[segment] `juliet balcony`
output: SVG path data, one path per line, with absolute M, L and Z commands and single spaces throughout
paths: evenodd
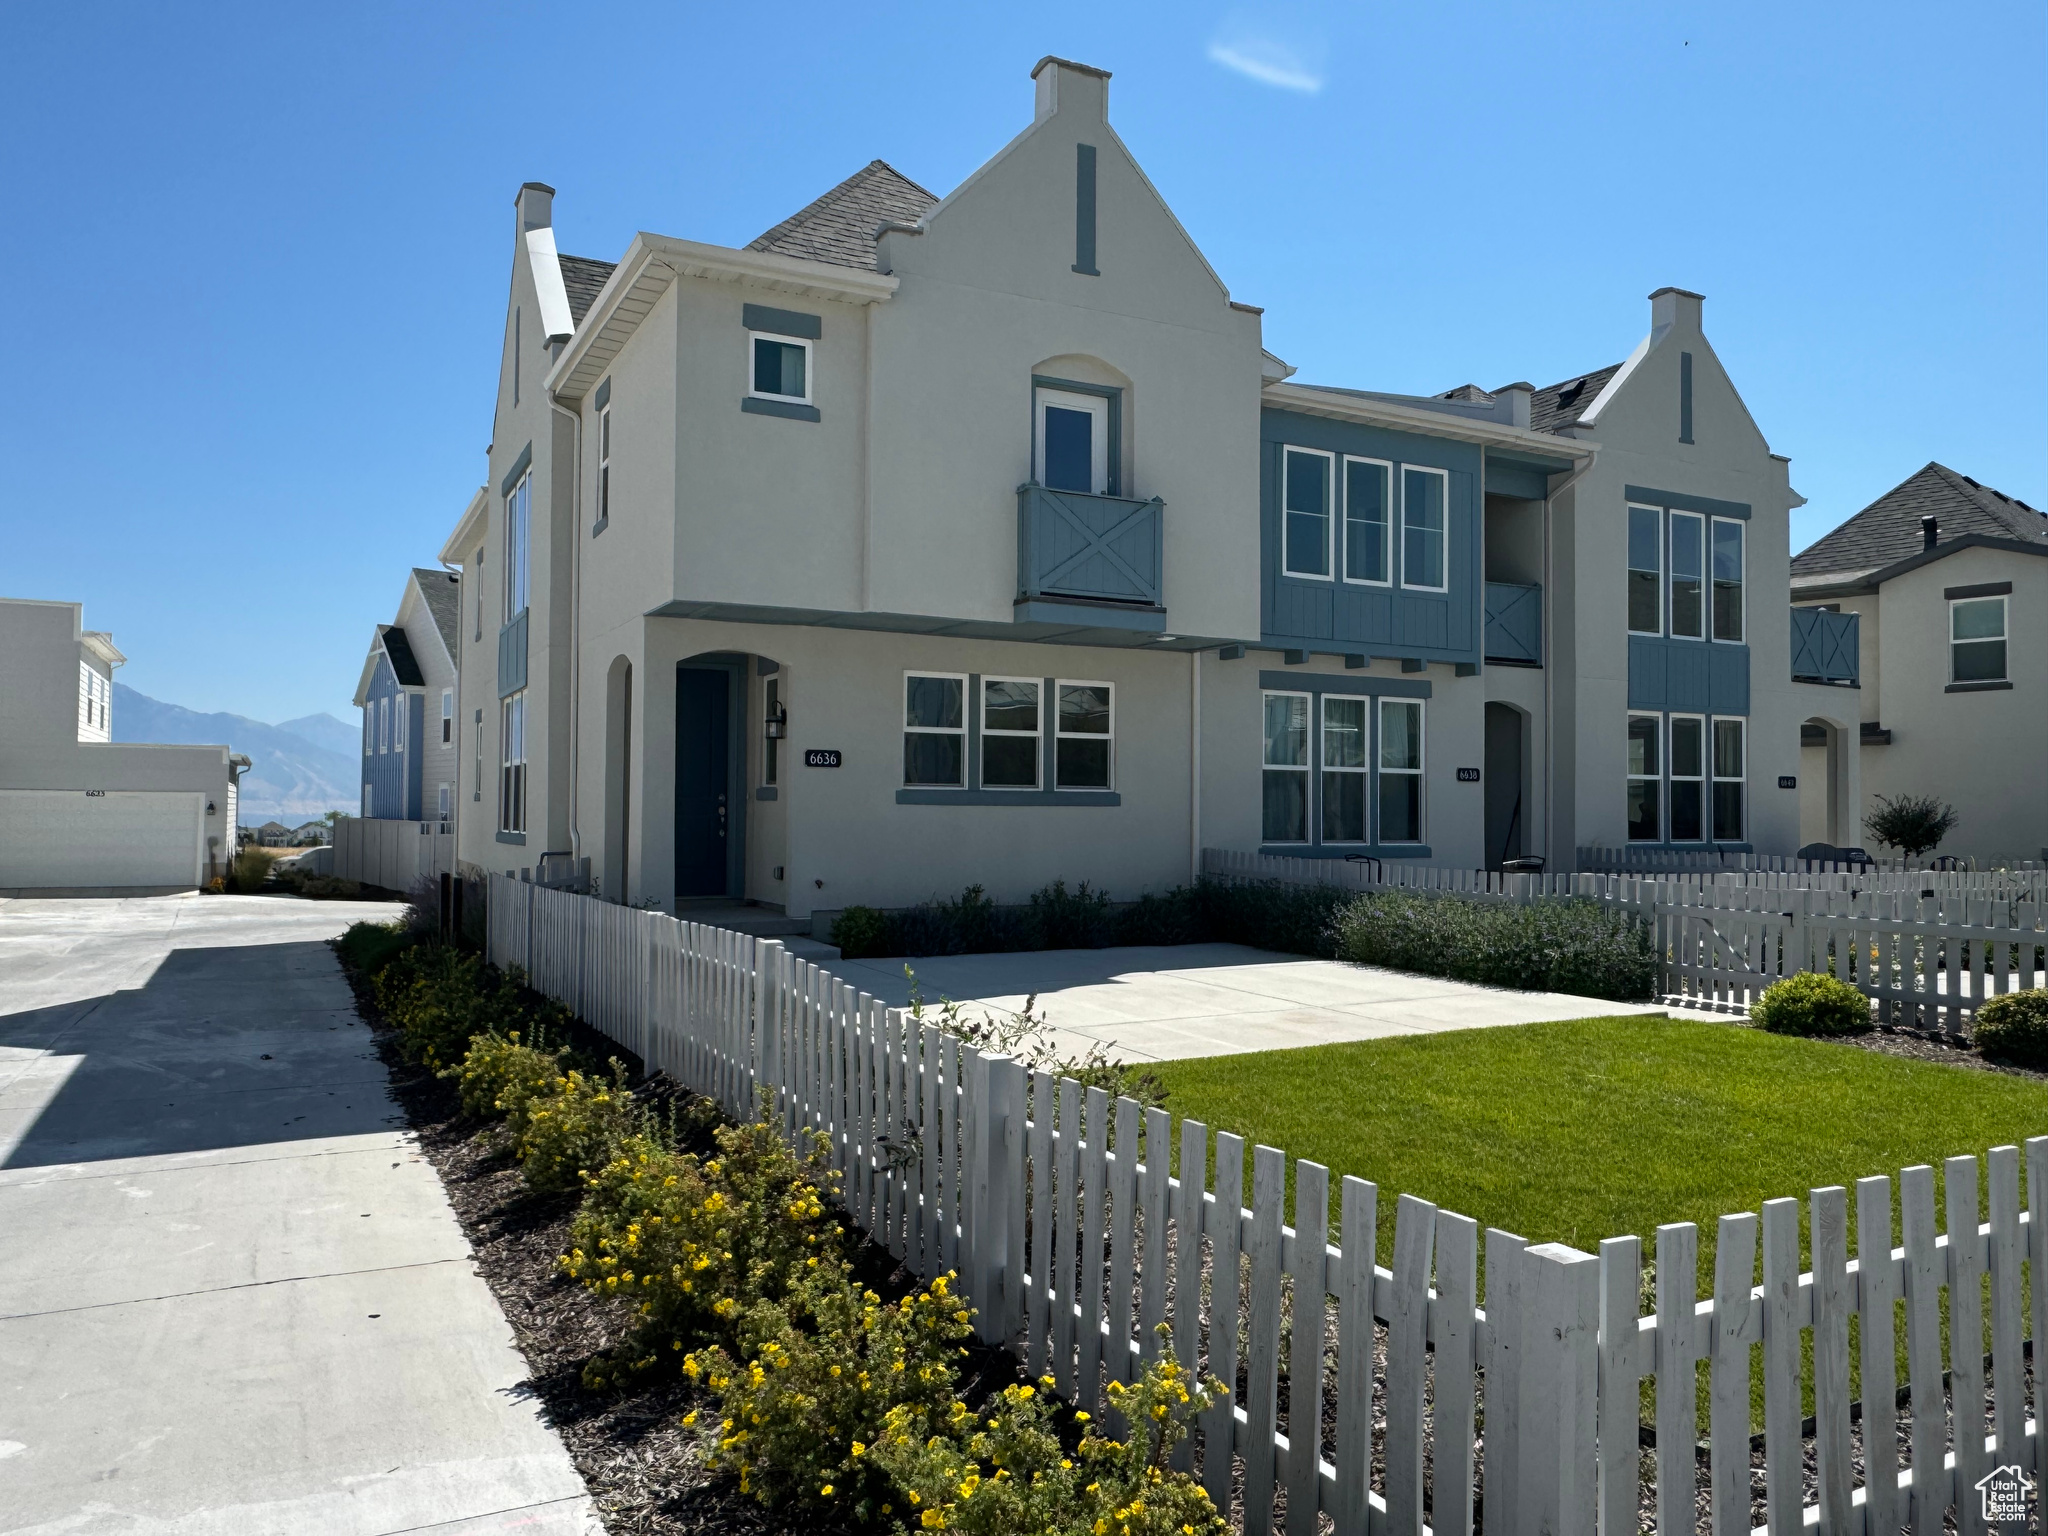
M 1490 663 L 1538 667 L 1542 666 L 1542 588 L 1537 585 L 1487 581 L 1484 596 L 1484 659 Z
M 1791 608 L 1791 673 L 1793 680 L 1848 687 L 1860 687 L 1860 616 L 1854 613 L 1841 613 L 1822 608 Z
M 1051 489 L 1032 482 L 1018 487 L 1018 593 L 1015 616 L 1019 622 L 1085 623 L 1094 626 L 1145 631 L 1164 631 L 1166 612 L 1163 597 L 1163 500 L 1144 500 Z

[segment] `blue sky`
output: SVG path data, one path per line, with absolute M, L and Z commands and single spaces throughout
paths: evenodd
M 1029 120 L 1031 64 L 1053 52 L 1113 69 L 1111 119 L 1239 300 L 1266 306 L 1266 342 L 1310 380 L 1422 393 L 1461 383 L 1553 382 L 1624 357 L 1648 325 L 1648 291 L 1667 282 L 1706 293 L 1708 332 L 1809 506 L 1794 517 L 1796 549 L 1931 459 L 2048 506 L 2048 133 L 2038 0 L 1938 8 L 1898 5 L 1125 6 L 1033 5 L 14 7 L 0 102 L 7 369 L 0 373 L 0 595 L 80 600 L 132 658 L 123 681 L 171 702 L 274 720 L 347 707 L 372 623 L 391 616 L 408 564 L 429 564 L 483 472 L 518 183 L 553 183 L 561 249 L 615 259 L 638 228 L 740 245 L 874 156 L 944 193 Z

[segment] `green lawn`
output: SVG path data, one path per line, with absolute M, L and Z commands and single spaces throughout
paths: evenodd
M 1777 1197 L 1800 1197 L 1816 1186 L 1844 1184 L 1853 1221 L 1855 1179 L 1926 1162 L 1940 1172 L 1941 1159 L 2048 1133 L 2048 1086 L 2013 1077 L 1903 1060 L 1843 1046 L 1779 1037 L 1742 1027 L 1646 1017 L 1611 1017 L 1162 1063 L 1171 1112 L 1326 1165 L 1332 1171 L 1332 1232 L 1341 1175 L 1373 1180 L 1380 1188 L 1379 1262 L 1390 1259 L 1396 1194 L 1408 1193 L 1534 1241 L 1561 1241 L 1592 1252 L 1605 1237 L 1639 1233 L 1651 1258 L 1656 1225 L 1686 1219 L 1700 1224 L 1702 1295 L 1711 1295 L 1715 1219 Z

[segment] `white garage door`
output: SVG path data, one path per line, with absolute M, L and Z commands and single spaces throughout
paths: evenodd
M 194 792 L 111 791 L 91 797 L 81 791 L 0 790 L 0 889 L 142 887 L 194 887 L 200 882 L 205 795 Z

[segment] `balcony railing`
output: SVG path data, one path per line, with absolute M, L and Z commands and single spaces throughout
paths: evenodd
M 1485 583 L 1484 657 L 1487 661 L 1515 665 L 1542 666 L 1542 590 L 1540 586 L 1497 582 Z
M 1052 489 L 1036 484 L 1019 486 L 1019 602 L 1050 598 L 1158 609 L 1163 607 L 1163 501 L 1157 498 L 1146 501 Z
M 1820 608 L 1791 608 L 1791 675 L 1794 680 L 1844 686 L 1860 686 L 1860 616 L 1854 613 L 1839 613 Z

